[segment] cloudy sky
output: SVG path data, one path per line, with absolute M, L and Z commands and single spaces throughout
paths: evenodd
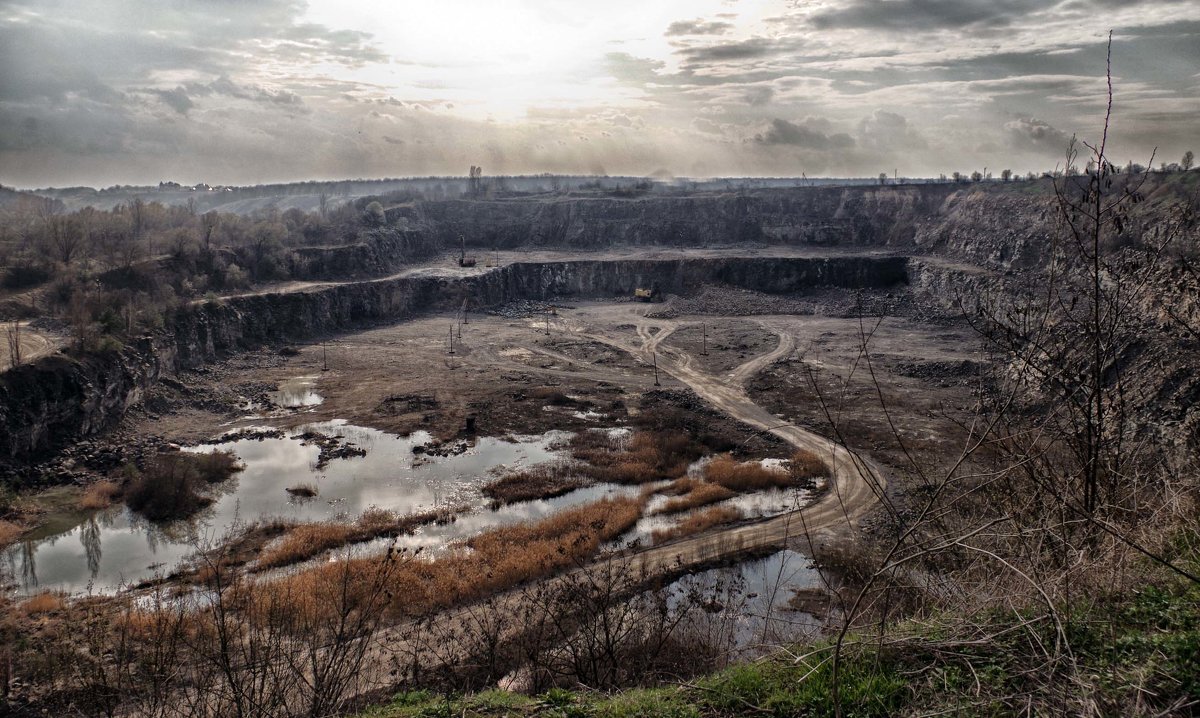
M 1200 152 L 1200 2 L 1187 0 L 279 0 L 0 0 L 0 183 L 25 187 L 159 182 L 251 183 L 300 179 L 461 174 L 477 163 L 489 174 L 566 173 L 648 174 L 659 170 L 685 176 L 866 176 L 884 171 L 913 176 L 1008 167 L 1021 172 L 1054 167 L 1071 135 L 1095 138 L 1103 116 L 1105 41 L 1112 28 L 1115 108 L 1111 145 L 1115 160 L 1177 159 L 1189 147 Z

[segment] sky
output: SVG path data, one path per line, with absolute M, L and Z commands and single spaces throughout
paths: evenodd
M 16 187 L 181 183 L 242 184 L 318 179 L 461 175 L 477 164 L 489 175 L 550 173 L 689 176 L 930 176 L 957 171 L 1041 171 L 1061 165 L 1071 136 L 1094 142 L 1100 138 L 1106 105 L 1106 44 L 1111 29 L 1113 106 L 1108 155 L 1117 162 L 1176 162 L 1186 149 L 1200 150 L 1200 1 L 1177 0 L 375 0 L 0 0 L 0 183 Z

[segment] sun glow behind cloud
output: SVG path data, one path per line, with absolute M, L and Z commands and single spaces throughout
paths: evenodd
M 669 0 L 653 2 L 622 0 L 600 3 L 567 3 L 531 0 L 504 3 L 484 0 L 454 0 L 443 3 L 395 3 L 384 6 L 367 0 L 313 0 L 305 17 L 312 22 L 371 31 L 375 45 L 393 58 L 390 63 L 351 70 L 327 68 L 331 72 L 386 89 L 405 99 L 452 102 L 464 116 L 502 120 L 522 119 L 532 108 L 573 108 L 635 105 L 644 92 L 620 83 L 606 72 L 605 56 L 616 51 L 672 63 L 674 50 L 662 31 L 680 17 L 715 15 L 732 10 L 725 0 Z M 782 2 L 738 3 L 737 11 L 752 18 L 763 14 L 763 8 L 782 8 Z
M 559 0 L 456 0 L 382 3 L 354 0 L 0 0 L 0 182 L 22 185 L 159 181 L 255 182 L 324 177 L 458 174 L 474 163 L 496 173 L 583 172 L 642 174 L 663 170 L 682 175 L 917 175 L 1005 166 L 1021 171 L 1053 168 L 1071 134 L 1092 137 L 1103 114 L 1105 36 L 1115 27 L 1113 53 L 1117 119 L 1111 143 L 1119 158 L 1144 162 L 1155 146 L 1170 162 L 1193 143 L 1200 101 L 1200 5 L 1182 0 L 624 0 L 566 3 Z

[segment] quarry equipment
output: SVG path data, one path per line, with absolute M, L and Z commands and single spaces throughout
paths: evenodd
M 458 260 L 458 265 L 461 267 L 472 267 L 476 266 L 476 259 L 474 256 L 468 257 L 465 253 L 465 236 L 460 235 L 461 248 L 460 249 L 460 256 Z
M 643 302 L 653 302 L 659 300 L 659 290 L 657 285 L 650 288 L 635 288 L 634 293 L 634 299 Z

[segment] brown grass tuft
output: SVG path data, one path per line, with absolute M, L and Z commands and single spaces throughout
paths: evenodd
M 706 530 L 714 526 L 732 522 L 742 518 L 742 514 L 738 509 L 731 507 L 713 507 L 694 514 L 683 519 L 672 528 L 653 532 L 651 538 L 655 544 L 661 544 L 676 538 L 692 535 Z
M 79 501 L 79 508 L 86 510 L 97 510 L 109 507 L 120 493 L 121 489 L 119 482 L 109 480 L 100 480 L 88 486 Z
M 686 479 L 680 481 L 691 481 L 693 485 L 682 495 L 663 504 L 655 513 L 661 514 L 673 514 L 719 502 L 736 496 L 735 492 L 723 486 Z
M 686 473 L 688 466 L 702 455 L 702 448 L 685 435 L 660 431 L 638 431 L 628 438 L 610 436 L 602 432 L 579 432 L 569 442 L 573 457 L 588 464 L 582 471 L 597 481 L 622 484 L 640 484 L 679 477 Z
M 815 453 L 799 448 L 791 457 L 789 463 L 789 472 L 793 478 L 799 481 L 804 481 L 820 477 L 826 477 L 830 475 L 830 468 Z
M 354 523 L 327 522 L 299 524 L 290 528 L 282 538 L 262 551 L 254 568 L 256 572 L 293 564 L 312 558 L 330 550 L 383 537 L 392 537 L 411 533 L 421 526 L 436 523 L 449 523 L 466 507 L 448 507 L 397 517 L 394 512 L 374 507 L 366 509 Z
M 5 520 L 0 520 L 0 548 L 1 548 L 17 541 L 17 540 L 23 532 L 22 528 L 16 524 Z
M 552 462 L 537 465 L 521 471 L 510 473 L 482 487 L 482 493 L 493 500 L 495 506 L 533 500 L 557 497 L 586 485 L 590 482 L 579 474 L 578 467 L 568 462 Z
M 27 599 L 18 606 L 18 610 L 28 616 L 32 616 L 51 612 L 61 610 L 66 604 L 63 594 L 49 591 L 45 591 Z
M 795 486 L 797 482 L 789 472 L 767 468 L 756 462 L 738 462 L 726 454 L 715 457 L 704 467 L 703 472 L 707 481 L 737 492 L 759 491 L 770 488 Z
M 414 559 L 401 563 L 390 576 L 394 612 L 403 615 L 419 615 L 485 597 L 528 580 L 542 577 L 583 560 L 595 553 L 602 543 L 618 536 L 633 526 L 640 516 L 644 503 L 641 498 L 620 497 L 603 500 L 561 512 L 538 522 L 498 528 L 473 537 L 464 547 L 429 561 Z M 348 571 L 370 577 L 386 557 L 370 557 L 320 565 L 268 583 L 276 594 L 297 602 L 296 611 L 318 611 L 322 608 L 305 598 L 310 588 L 330 582 L 333 575 Z

